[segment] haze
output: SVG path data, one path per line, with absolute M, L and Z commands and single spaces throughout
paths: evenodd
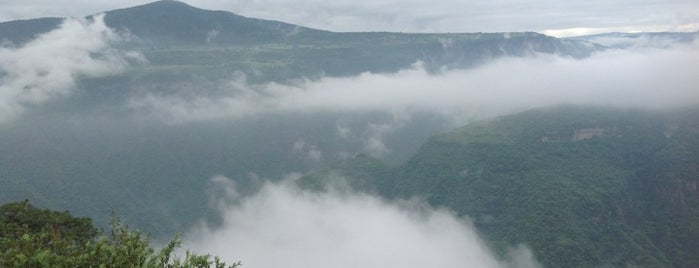
M 699 31 L 699 3 L 692 0 L 659 1 L 655 0 L 633 1 L 564 1 L 548 0 L 526 1 L 511 0 L 491 2 L 479 1 L 440 1 L 437 5 L 434 1 L 418 0 L 404 1 L 392 0 L 370 1 L 313 1 L 269 0 L 247 1 L 190 0 L 186 2 L 200 8 L 230 11 L 245 16 L 276 20 L 332 31 L 382 31 L 405 32 L 499 32 L 534 31 L 559 36 L 567 36 L 619 31 L 624 32 L 651 31 Z M 50 16 L 79 17 L 108 10 L 143 4 L 150 1 L 139 0 L 117 1 L 36 1 L 5 0 L 0 15 L 0 21 Z

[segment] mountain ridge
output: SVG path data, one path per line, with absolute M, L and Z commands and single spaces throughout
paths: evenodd
M 159 39 L 159 41 L 191 42 L 198 43 L 202 41 L 235 44 L 237 40 L 248 38 L 252 41 L 272 39 L 283 40 L 285 36 L 295 35 L 305 31 L 309 31 L 318 34 L 323 31 L 277 21 L 245 17 L 228 11 L 215 11 L 202 9 L 191 6 L 183 2 L 171 0 L 163 0 L 138 6 L 123 9 L 119 9 L 105 12 L 105 23 L 111 28 L 119 30 L 125 30 L 142 38 L 149 37 Z
M 482 32 L 466 33 L 404 33 L 381 31 L 357 32 L 336 32 L 297 25 L 275 20 L 268 20 L 243 16 L 229 11 L 219 10 L 208 10 L 195 7 L 180 1 L 172 0 L 161 0 L 141 5 L 105 11 L 97 14 L 105 14 L 105 21 L 108 26 L 117 30 L 126 28 L 131 32 L 147 31 L 154 26 L 142 22 L 153 23 L 159 27 L 163 27 L 172 22 L 178 23 L 177 18 L 181 19 L 185 17 L 195 21 L 189 23 L 208 22 L 203 18 L 208 16 L 216 20 L 207 24 L 209 28 L 203 30 L 215 30 L 216 24 L 226 23 L 226 20 L 244 24 L 249 27 L 258 26 L 258 30 L 277 30 L 287 34 L 294 35 L 307 31 L 317 34 L 329 34 L 353 36 L 360 34 L 377 35 L 381 34 L 400 35 L 432 35 L 455 36 L 467 34 L 504 34 L 506 39 L 512 34 L 516 35 L 543 36 L 555 38 L 534 32 L 502 32 L 486 33 Z M 8 30 L 14 24 L 20 23 L 25 24 L 51 19 L 51 27 L 46 27 L 25 33 L 35 35 L 57 27 L 64 18 L 37 18 L 12 21 L 0 22 L 0 39 L 4 38 L 10 41 L 16 41 Z M 180 23 L 176 26 L 185 26 L 184 28 L 171 26 L 170 31 L 186 31 L 193 26 Z M 84 18 L 93 18 L 96 14 L 87 16 Z M 204 31 L 197 34 L 205 34 L 209 31 Z M 136 25 L 137 21 L 142 23 Z M 129 19 L 136 19 L 130 22 Z
M 178 1 L 164 0 L 143 5 L 104 12 L 104 21 L 108 27 L 125 36 L 121 41 L 113 45 L 142 53 L 149 64 L 136 72 L 155 70 L 155 76 L 166 70 L 188 68 L 183 77 L 195 76 L 215 80 L 229 76 L 233 72 L 241 72 L 253 83 L 272 81 L 284 83 L 294 79 L 314 79 L 320 75 L 335 76 L 354 76 L 363 72 L 388 73 L 408 68 L 418 61 L 431 73 L 447 69 L 461 69 L 473 67 L 499 57 L 526 57 L 545 54 L 577 58 L 585 58 L 606 48 L 586 41 L 560 39 L 533 32 L 499 33 L 401 33 L 379 32 L 333 32 L 314 29 L 277 21 L 244 17 L 227 11 L 213 11 L 197 8 Z M 15 22 L 0 23 L 0 40 L 11 47 L 21 46 L 43 31 L 48 31 L 59 26 L 62 19 L 22 21 L 18 30 Z M 85 18 L 93 19 L 94 15 Z

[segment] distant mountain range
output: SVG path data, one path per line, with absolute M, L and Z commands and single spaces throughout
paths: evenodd
M 291 64 L 304 69 L 308 64 L 305 60 L 307 54 L 327 58 L 320 68 L 310 67 L 308 71 L 296 75 L 311 75 L 321 69 L 331 75 L 355 74 L 364 71 L 392 71 L 406 67 L 417 61 L 422 61 L 434 69 L 445 67 L 461 68 L 475 65 L 492 58 L 504 56 L 524 56 L 539 53 L 576 57 L 585 57 L 605 47 L 584 41 L 559 39 L 531 32 L 523 33 L 410 34 L 404 33 L 370 32 L 341 33 L 319 30 L 286 23 L 245 17 L 224 11 L 212 11 L 195 8 L 179 1 L 165 0 L 139 6 L 105 12 L 104 22 L 117 32 L 128 33 L 134 40 L 129 45 L 133 48 L 146 51 L 147 56 L 158 58 L 163 54 L 147 55 L 155 50 L 178 48 L 201 54 L 201 58 L 210 58 L 213 49 L 224 47 L 242 47 L 281 44 L 286 47 L 285 54 L 299 56 L 291 59 Z M 19 46 L 40 34 L 59 27 L 62 18 L 43 18 L 31 20 L 13 21 L 0 23 L 0 40 Z M 250 55 L 257 61 L 273 52 L 268 49 Z M 201 51 L 202 47 L 210 50 Z
M 139 6 L 105 12 L 104 20 L 107 26 L 130 37 L 128 42 L 120 45 L 143 52 L 152 65 L 176 67 L 186 65 L 196 68 L 190 72 L 211 75 L 210 67 L 214 66 L 234 69 L 245 73 L 251 81 L 285 81 L 289 79 L 315 76 L 319 74 L 335 76 L 354 75 L 363 72 L 390 72 L 405 68 L 418 61 L 423 62 L 426 68 L 435 71 L 445 68 L 466 68 L 478 65 L 491 59 L 506 56 L 520 57 L 537 54 L 548 54 L 581 58 L 609 48 L 627 48 L 640 39 L 649 39 L 655 45 L 668 45 L 668 41 L 691 42 L 698 36 L 694 33 L 608 34 L 560 39 L 532 32 L 512 33 L 466 33 L 422 34 L 377 32 L 353 32 L 347 33 L 319 30 L 277 21 L 248 18 L 225 11 L 213 11 L 196 8 L 179 1 L 163 0 Z M 63 18 L 41 18 L 0 23 L 0 42 L 12 46 L 19 46 L 42 34 L 60 26 Z M 221 55 L 221 48 L 243 53 Z M 269 58 L 275 58 L 271 65 Z

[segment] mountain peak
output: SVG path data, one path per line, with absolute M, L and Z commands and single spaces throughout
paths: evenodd
M 244 43 L 254 39 L 280 40 L 289 33 L 302 27 L 285 23 L 244 17 L 227 11 L 214 11 L 197 8 L 182 2 L 173 0 L 162 0 L 143 5 L 106 12 L 105 23 L 111 28 L 127 32 L 145 40 L 155 41 L 161 44 L 176 43 L 181 44 L 185 43 L 194 44 L 219 44 L 223 43 L 230 44 Z
M 121 9 L 110 11 L 111 12 L 122 10 L 147 9 L 171 9 L 169 10 L 176 9 L 200 9 L 189 5 L 183 2 L 175 0 L 160 0 L 158 1 L 152 2 L 145 4 L 137 6 Z
M 162 16 L 168 14 L 174 16 L 189 16 L 196 15 L 196 13 L 203 14 L 216 12 L 193 7 L 183 2 L 173 0 L 161 0 L 142 5 L 119 9 L 106 12 L 108 16 L 111 15 L 116 16 L 123 15 L 138 16 L 151 15 Z

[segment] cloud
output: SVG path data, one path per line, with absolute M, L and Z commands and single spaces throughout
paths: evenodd
M 346 191 L 334 188 L 324 192 L 313 192 L 302 190 L 294 186 L 293 181 L 287 180 L 280 183 L 266 183 L 259 192 L 231 203 L 221 211 L 223 219 L 221 226 L 211 227 L 203 224 L 193 229 L 184 237 L 184 246 L 196 252 L 205 252 L 220 256 L 228 262 L 240 260 L 247 266 L 263 268 L 270 267 L 388 267 L 539 267 L 530 250 L 522 246 L 513 249 L 506 260 L 500 260 L 483 244 L 472 224 L 466 219 L 457 217 L 448 210 L 431 208 L 419 201 L 387 201 L 371 195 Z M 221 180 L 220 176 L 214 179 L 227 187 L 231 184 Z
M 299 140 L 294 142 L 292 147 L 292 151 L 296 153 L 300 153 L 304 158 L 317 162 L 322 160 L 323 156 L 322 151 L 318 149 L 318 147 L 314 144 L 310 144 L 302 140 Z
M 428 111 L 454 118 L 455 123 L 462 123 L 469 120 L 506 114 L 537 107 L 561 104 L 572 104 L 661 109 L 697 104 L 699 100 L 699 90 L 695 89 L 699 81 L 699 48 L 695 45 L 667 50 L 660 49 L 610 50 L 581 60 L 544 55 L 528 58 L 504 58 L 473 69 L 461 70 L 450 70 L 437 74 L 431 74 L 419 65 L 391 74 L 364 73 L 354 77 L 310 80 L 294 85 L 269 84 L 263 85 L 248 85 L 244 83 L 233 83 L 227 95 L 211 97 L 149 94 L 134 97 L 129 105 L 133 110 L 168 122 L 175 123 L 222 118 L 238 118 L 261 114 L 282 114 L 297 113 L 382 111 L 397 115 L 407 116 L 416 111 Z
M 635 49 L 637 50 L 647 48 L 671 49 L 675 47 L 681 48 L 684 46 L 692 45 L 697 46 L 699 43 L 699 32 L 692 34 L 674 34 L 670 33 L 666 34 L 649 34 L 645 33 L 631 34 L 622 34 L 618 33 L 595 36 L 579 37 L 572 39 L 580 39 L 609 47 L 627 49 Z
M 93 76 L 109 74 L 121 71 L 128 64 L 128 60 L 139 60 L 139 54 L 123 52 L 110 48 L 110 44 L 121 39 L 104 24 L 103 16 L 96 16 L 94 20 L 78 19 L 66 19 L 59 28 L 40 36 L 34 40 L 19 48 L 9 47 L 0 47 L 0 94 L 0 122 L 5 122 L 11 120 L 22 113 L 28 108 L 46 103 L 54 99 L 68 95 L 74 91 L 76 78 L 80 76 Z
M 665 25 L 647 25 L 604 27 L 578 27 L 558 29 L 547 29 L 540 32 L 544 34 L 557 37 L 569 37 L 609 33 L 620 32 L 627 33 L 650 32 L 690 32 L 699 31 L 699 22 L 693 22 L 685 24 Z

